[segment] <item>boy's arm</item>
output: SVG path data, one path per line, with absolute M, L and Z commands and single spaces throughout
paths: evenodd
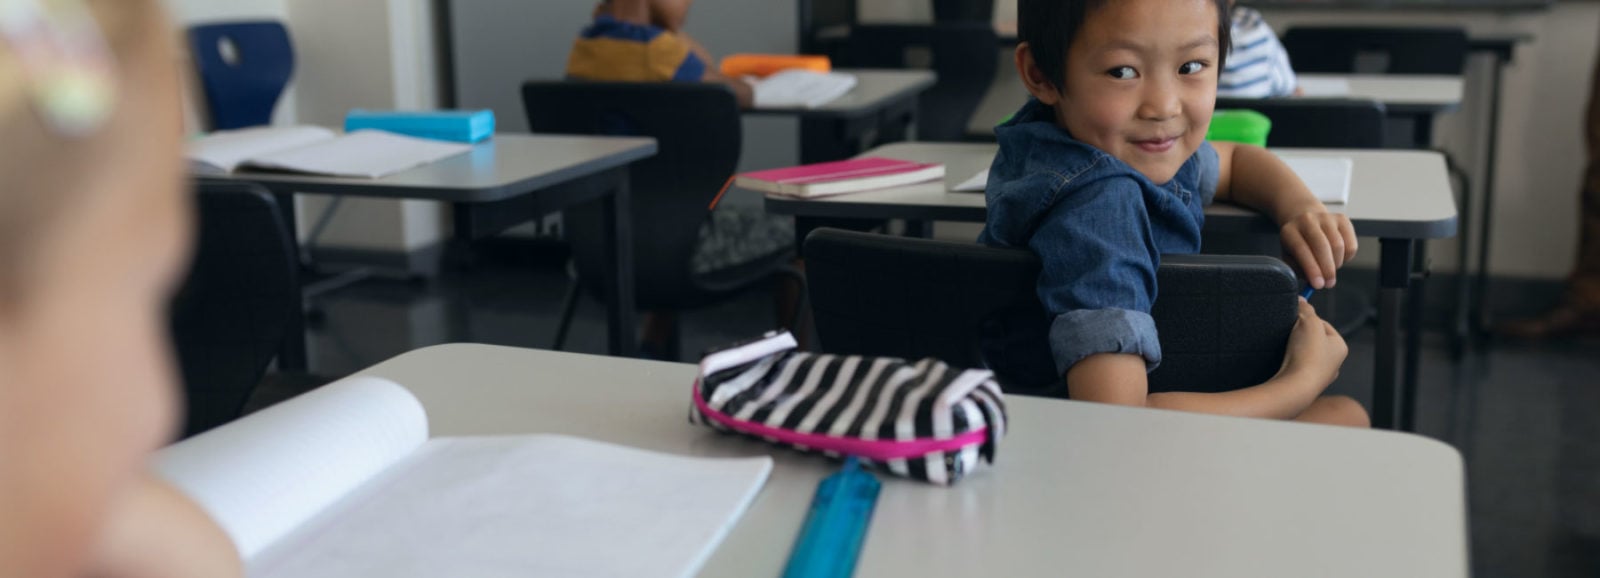
M 1285 249 L 1304 273 L 1311 286 L 1320 289 L 1334 285 L 1338 268 L 1356 255 L 1358 244 L 1353 227 L 1347 217 L 1329 212 L 1290 168 L 1279 158 L 1264 148 L 1227 142 L 1212 142 L 1218 156 L 1219 175 L 1216 200 L 1235 202 L 1271 216 L 1280 227 Z
M 169 484 L 146 473 L 113 507 L 94 559 L 90 575 L 99 578 L 229 578 L 242 576 L 242 565 L 232 541 L 200 507 Z
M 1292 419 L 1304 412 L 1336 376 L 1347 351 L 1344 341 L 1331 326 L 1317 317 L 1309 305 L 1302 300 L 1299 319 L 1290 340 L 1284 366 L 1276 376 L 1262 384 L 1220 393 L 1165 392 L 1149 394 L 1145 362 L 1141 356 L 1126 354 L 1097 354 L 1084 358 L 1068 370 L 1066 378 L 1070 399 L 1077 400 L 1245 417 Z

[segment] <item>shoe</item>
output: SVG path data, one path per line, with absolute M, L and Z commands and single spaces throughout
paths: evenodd
M 1594 335 L 1600 335 L 1600 308 L 1578 306 L 1567 302 L 1537 317 L 1509 321 L 1498 324 L 1494 328 L 1497 335 L 1513 339 L 1528 341 L 1537 341 L 1557 338 Z

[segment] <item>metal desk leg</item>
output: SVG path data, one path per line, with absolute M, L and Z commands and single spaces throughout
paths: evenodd
M 608 351 L 612 356 L 635 357 L 637 348 L 634 282 L 630 192 L 627 166 L 612 170 L 618 175 L 612 194 L 602 199 L 603 227 L 608 243 L 604 249 L 608 258 L 604 272 L 608 328 Z
M 298 286 L 293 297 L 295 303 L 294 312 L 286 327 L 285 338 L 278 351 L 277 362 L 279 371 L 308 372 L 308 348 L 306 336 L 305 307 L 303 289 Z M 299 260 L 300 250 L 293 193 L 282 193 L 274 191 L 273 195 L 282 215 L 295 261 L 297 285 L 303 282 L 304 264 Z
M 1400 307 L 1403 295 L 1410 281 L 1414 241 L 1407 239 L 1380 239 L 1380 268 L 1377 336 L 1371 422 L 1375 428 L 1392 429 L 1399 423 L 1400 400 L 1396 386 L 1400 331 Z
M 1427 246 L 1425 241 L 1416 241 L 1411 267 L 1413 283 L 1406 292 L 1406 310 L 1403 378 L 1401 401 L 1398 407 L 1399 419 L 1399 429 L 1405 431 L 1415 431 L 1415 422 L 1419 382 L 1421 336 L 1428 267 L 1426 252 Z
M 1472 331 L 1483 331 L 1487 322 L 1485 307 L 1490 247 L 1494 209 L 1498 130 L 1500 115 L 1501 88 L 1504 64 L 1509 60 L 1509 53 L 1505 60 L 1495 56 L 1490 84 L 1489 119 L 1487 130 L 1486 157 L 1482 190 L 1482 220 L 1480 228 L 1478 261 L 1472 294 L 1471 311 L 1467 320 Z M 1463 263 L 1462 274 L 1466 273 Z M 1463 244 L 1469 240 L 1463 239 Z

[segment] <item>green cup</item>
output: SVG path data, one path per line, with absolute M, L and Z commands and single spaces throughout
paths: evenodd
M 1228 141 L 1265 147 L 1272 123 L 1266 116 L 1256 111 L 1244 109 L 1215 110 L 1206 137 L 1212 141 Z

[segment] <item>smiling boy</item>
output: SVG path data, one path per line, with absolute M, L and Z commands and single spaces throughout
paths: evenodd
M 1318 397 L 1335 377 L 1347 351 L 1342 338 L 1303 303 L 1282 372 L 1266 383 L 1226 393 L 1149 393 L 1146 375 L 1162 358 L 1150 310 L 1157 296 L 1156 273 L 1161 255 L 1199 252 L 1204 207 L 1214 200 L 1231 201 L 1263 212 L 1278 222 L 1285 251 L 1313 288 L 1332 287 L 1338 268 L 1355 255 L 1357 241 L 1348 218 L 1329 213 L 1285 164 L 1263 148 L 1205 141 L 1230 37 L 1227 0 L 1020 0 L 1016 65 L 1033 99 L 996 131 L 999 145 L 987 188 L 988 221 L 979 241 L 992 245 L 1032 249 L 1043 261 L 1037 292 L 1051 319 L 1047 336 L 1020 336 L 1048 342 L 1056 373 L 1036 378 L 1064 382 L 1072 399 L 1224 414 L 1365 426 L 1368 418 L 1358 403 L 1346 397 Z

